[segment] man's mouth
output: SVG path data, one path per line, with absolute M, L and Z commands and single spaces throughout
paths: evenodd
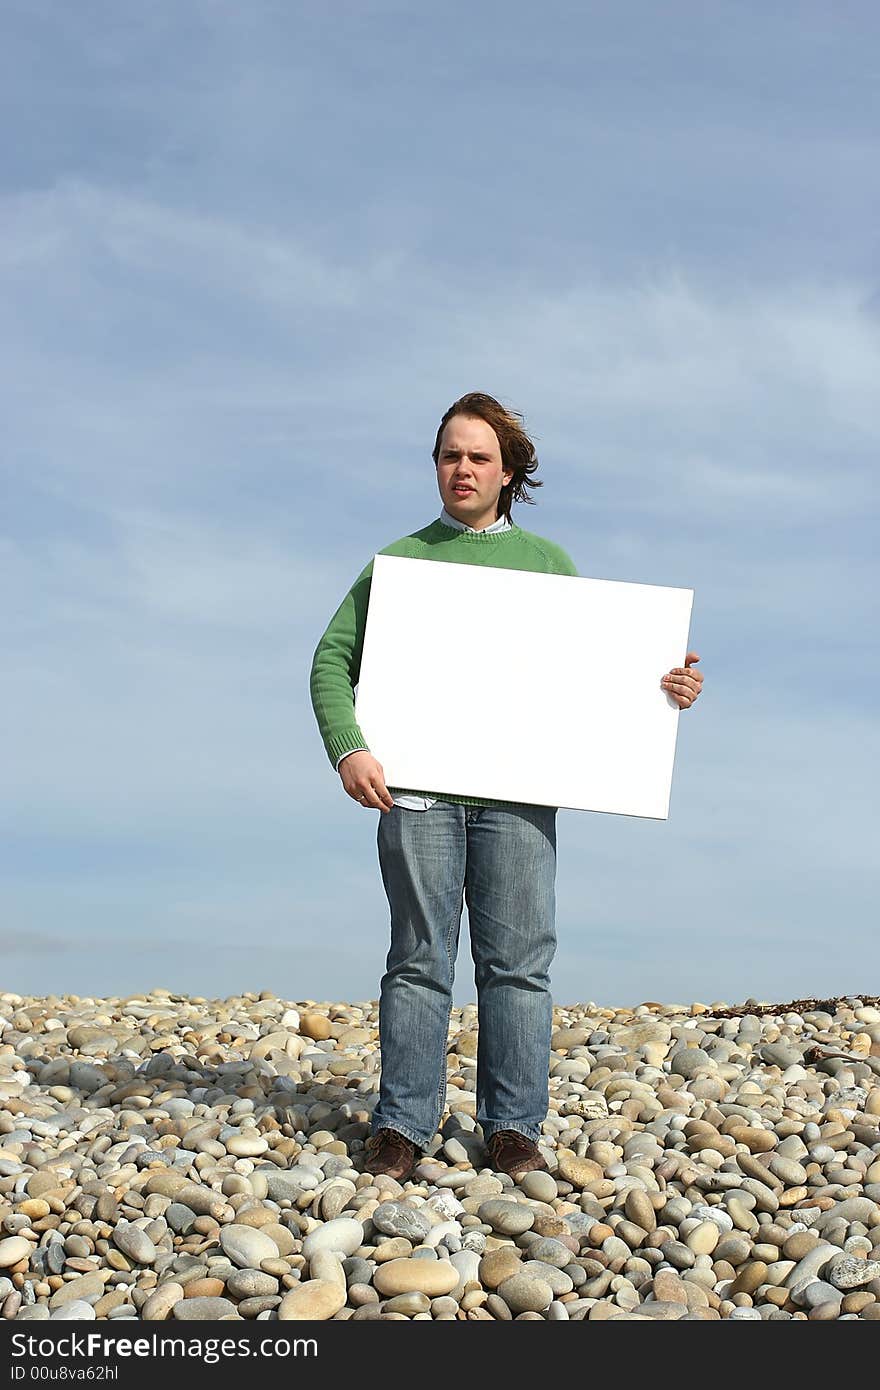
M 454 486 L 453 491 L 458 494 L 467 494 L 473 491 L 474 489 L 464 486 Z

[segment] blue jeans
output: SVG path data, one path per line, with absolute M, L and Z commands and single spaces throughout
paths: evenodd
M 381 985 L 379 1023 L 381 1061 L 380 1098 L 372 1118 L 372 1133 L 390 1126 L 424 1149 L 435 1136 L 445 1104 L 447 1039 L 463 900 L 467 905 L 478 1002 L 477 1118 L 486 1141 L 499 1129 L 514 1129 L 536 1141 L 548 1108 L 548 1082 L 552 1011 L 549 970 L 555 951 L 556 808 L 530 806 L 514 809 L 469 806 L 438 800 L 425 812 L 396 807 L 379 815 L 377 841 L 382 877 L 391 912 L 391 944 Z

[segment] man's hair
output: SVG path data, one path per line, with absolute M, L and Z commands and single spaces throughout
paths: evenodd
M 528 495 L 528 490 L 542 486 L 542 480 L 532 480 L 531 476 L 539 466 L 534 445 L 523 428 L 523 418 L 519 413 L 506 409 L 494 398 L 483 392 L 468 392 L 456 401 L 445 413 L 438 429 L 432 456 L 436 465 L 439 461 L 441 439 L 447 423 L 456 415 L 482 419 L 490 425 L 498 438 L 504 469 L 514 471 L 510 482 L 502 488 L 499 500 L 500 513 L 509 521 L 513 501 L 534 504 L 534 499 Z

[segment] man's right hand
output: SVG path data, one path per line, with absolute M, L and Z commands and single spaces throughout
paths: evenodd
M 387 813 L 395 804 L 385 784 L 383 768 L 370 752 L 362 750 L 347 755 L 339 764 L 338 770 L 345 792 L 365 808 L 377 808 Z

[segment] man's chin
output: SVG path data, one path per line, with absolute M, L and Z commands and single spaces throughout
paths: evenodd
M 453 514 L 461 510 L 467 511 L 469 506 L 473 506 L 475 499 L 473 493 L 466 498 L 462 498 L 454 497 L 446 502 L 447 509 Z

